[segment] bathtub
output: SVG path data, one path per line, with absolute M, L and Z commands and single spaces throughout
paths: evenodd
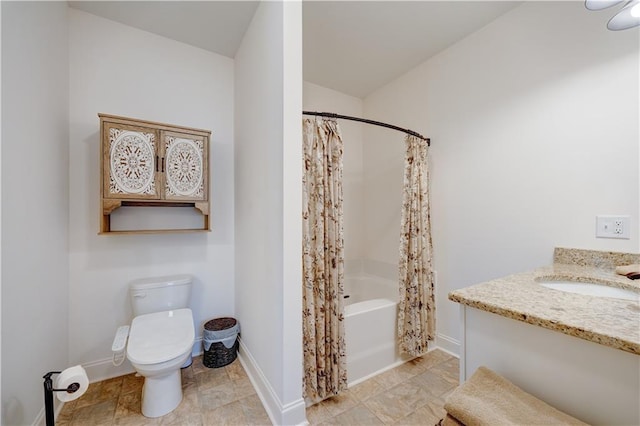
M 355 277 L 345 277 L 345 295 L 344 304 L 348 385 L 351 386 L 404 362 L 397 349 L 397 311 L 398 289 L 397 283 L 393 281 L 374 276 L 359 276 Z

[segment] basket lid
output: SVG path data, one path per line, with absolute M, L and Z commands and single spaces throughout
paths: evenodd
M 204 326 L 205 330 L 214 331 L 225 330 L 236 326 L 237 322 L 235 318 L 227 317 L 223 317 L 221 318 L 217 318 L 206 322 Z

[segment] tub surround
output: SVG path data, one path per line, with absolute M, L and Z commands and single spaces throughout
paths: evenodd
M 539 284 L 540 280 L 562 280 L 582 282 L 592 282 L 634 291 L 640 293 L 640 280 L 632 280 L 616 274 L 614 270 L 616 266 L 636 263 L 640 263 L 640 255 L 634 254 L 560 248 L 556 248 L 554 254 L 554 264 L 531 271 L 511 275 L 454 291 L 448 294 L 449 299 L 460 304 L 545 328 L 635 354 L 640 354 L 640 304 L 624 300 L 602 297 L 595 297 L 549 289 Z

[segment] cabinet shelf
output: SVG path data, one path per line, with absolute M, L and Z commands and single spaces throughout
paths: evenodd
M 168 229 L 146 230 L 126 230 L 114 231 L 100 232 L 99 235 L 130 235 L 134 234 L 138 235 L 145 234 L 169 234 L 192 233 L 200 233 L 211 232 L 207 229 L 201 229 L 195 228 L 193 229 Z

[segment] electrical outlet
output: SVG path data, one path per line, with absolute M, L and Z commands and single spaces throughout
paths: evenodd
M 624 232 L 624 221 L 620 220 L 614 220 L 614 234 L 618 235 L 622 235 Z
M 600 216 L 596 216 L 596 237 L 603 238 L 630 239 L 630 216 L 599 215 Z

